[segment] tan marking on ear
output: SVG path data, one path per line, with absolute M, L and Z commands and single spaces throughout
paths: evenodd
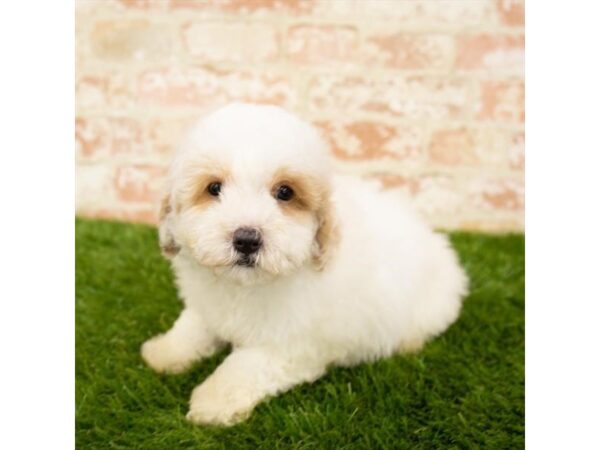
M 169 201 L 169 196 L 165 195 L 162 199 L 161 201 L 159 215 L 159 221 L 163 221 L 166 217 L 172 210 L 172 208 Z
M 165 245 L 161 245 L 161 253 L 168 259 L 170 259 L 177 255 L 181 249 L 179 245 L 177 245 L 173 239 L 170 239 Z
M 341 238 L 340 230 L 334 213 L 328 193 L 327 197 L 321 207 L 317 212 L 317 218 L 319 222 L 319 227 L 316 234 L 317 249 L 313 256 L 314 263 L 317 270 L 322 270 L 331 258 L 337 247 Z
M 180 250 L 180 246 L 176 243 L 168 224 L 170 215 L 174 211 L 170 203 L 169 195 L 167 193 L 161 201 L 159 216 L 159 244 L 163 255 L 167 258 L 171 258 L 178 254 Z

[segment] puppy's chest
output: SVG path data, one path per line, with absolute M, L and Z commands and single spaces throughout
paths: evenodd
M 288 323 L 288 330 L 282 322 L 280 308 L 275 307 L 256 297 L 242 294 L 233 294 L 229 292 L 218 296 L 210 295 L 199 300 L 196 306 L 206 321 L 208 326 L 220 339 L 231 343 L 235 346 L 250 345 L 259 345 L 273 342 L 279 339 L 284 339 L 291 329 Z
M 308 307 L 312 302 L 307 297 L 306 289 L 302 290 L 295 286 L 285 285 L 248 288 L 224 283 L 198 271 L 182 265 L 176 268 L 177 280 L 181 296 L 186 306 L 195 310 L 200 314 L 206 327 L 220 339 L 238 346 L 270 344 L 289 340 L 294 335 L 309 333 L 312 325 L 316 322 L 314 314 L 317 309 Z

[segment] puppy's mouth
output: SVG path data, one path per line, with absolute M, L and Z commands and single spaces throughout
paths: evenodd
M 250 268 L 254 268 L 256 265 L 256 258 L 248 256 L 241 256 L 235 263 L 236 266 L 238 266 Z

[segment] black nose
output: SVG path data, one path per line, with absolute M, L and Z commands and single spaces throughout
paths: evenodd
M 249 255 L 258 251 L 262 244 L 261 234 L 257 229 L 244 227 L 245 228 L 239 228 L 234 232 L 233 237 L 233 244 L 235 249 L 239 252 L 245 255 Z

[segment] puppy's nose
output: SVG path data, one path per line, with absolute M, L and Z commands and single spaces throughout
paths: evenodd
M 262 244 L 262 240 L 260 232 L 257 229 L 245 227 L 243 227 L 236 230 L 233 235 L 233 244 L 235 249 L 239 252 L 245 255 L 249 255 L 258 251 Z

